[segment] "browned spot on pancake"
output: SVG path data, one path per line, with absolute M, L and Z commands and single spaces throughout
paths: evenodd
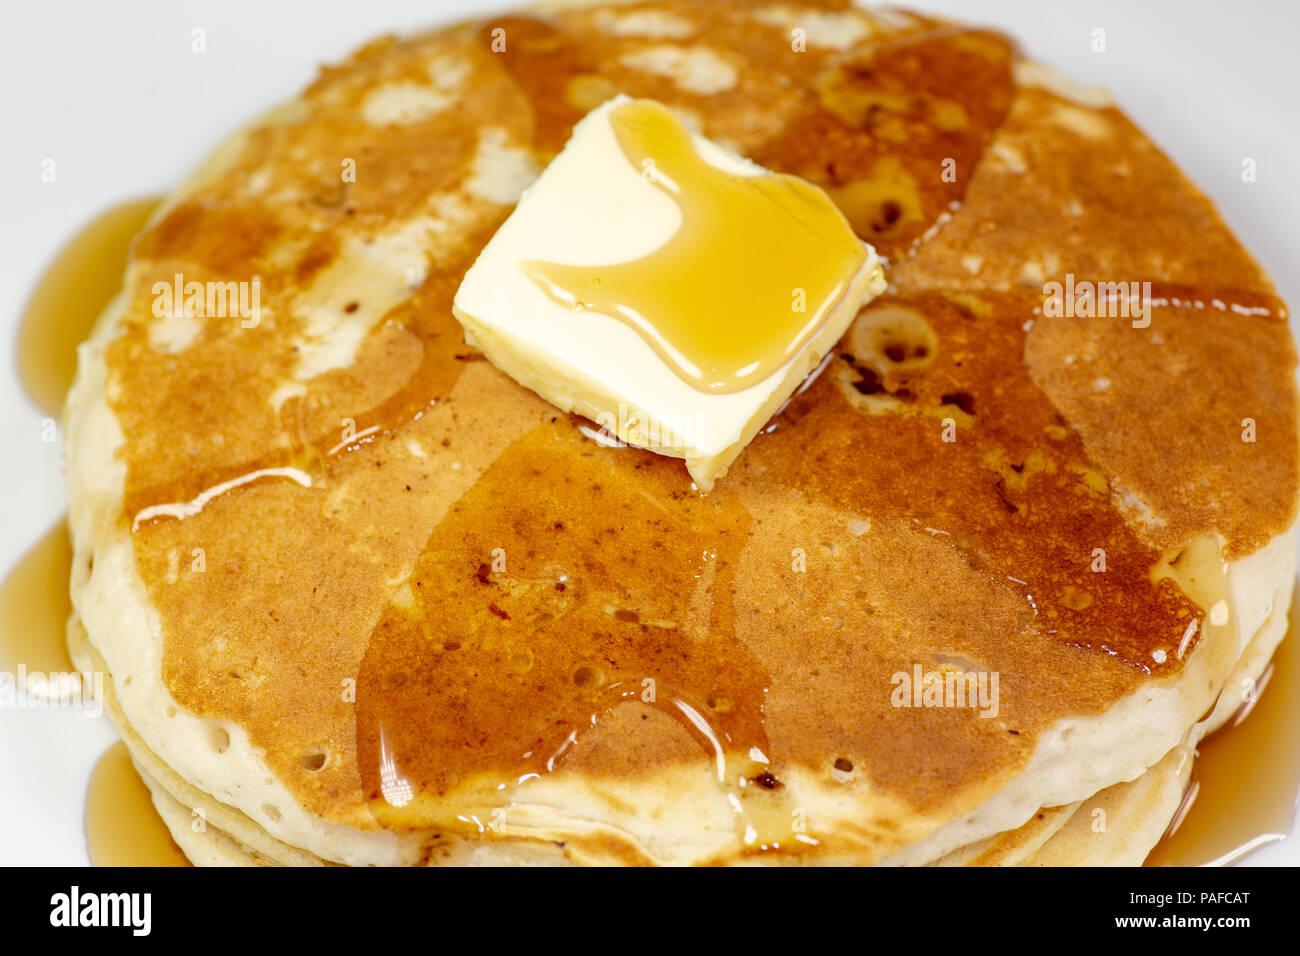
M 495 31 L 504 31 L 505 49 L 495 54 L 527 98 L 535 119 L 534 146 L 545 158 L 558 153 L 570 135 L 573 124 L 584 115 L 572 105 L 568 96 L 568 83 L 574 76 L 595 74 L 594 65 L 572 39 L 547 21 L 529 17 L 503 17 L 485 23 L 480 30 L 480 43 L 488 50 L 501 34 Z
M 1164 281 L 1196 286 L 1272 291 L 1271 283 L 1219 216 L 1210 200 L 1118 109 L 1083 110 L 1048 91 L 1021 87 L 992 147 L 984 155 L 954 218 L 927 245 L 927 253 L 896 262 L 891 278 L 901 289 L 1042 287 L 1044 280 L 1063 279 L 1067 272 L 1091 281 Z M 1097 137 L 1085 136 L 1053 120 L 1057 109 L 1080 110 L 1108 133 Z
M 298 324 L 287 315 L 292 295 L 302 287 L 303 260 L 285 263 L 286 274 L 261 267 L 263 306 L 269 314 L 256 328 L 242 328 L 239 317 L 202 317 L 199 343 L 177 356 L 154 351 L 147 343 L 147 325 L 128 319 L 126 333 L 109 347 L 114 379 L 132 401 L 116 406 L 125 431 L 141 436 L 122 450 L 129 462 L 125 509 L 130 517 L 149 505 L 191 500 L 205 489 L 262 468 L 294 466 L 313 474 L 320 467 L 322 456 L 356 432 L 390 434 L 448 395 L 465 366 L 454 353 L 464 349 L 463 332 L 451 313 L 451 301 L 465 269 L 505 215 L 498 212 L 476 229 L 469 225 L 465 245 L 431 263 L 423 285 L 387 315 L 364 340 L 353 363 L 304 383 L 305 393 L 284 399 L 276 409 L 272 399 L 278 385 L 294 381 Z M 150 315 L 153 280 L 172 282 L 172 265 L 138 276 L 134 314 Z M 304 247 L 313 273 L 333 263 L 337 247 L 325 254 L 323 242 L 315 241 Z M 222 273 L 185 266 L 185 281 L 222 278 Z
M 195 343 L 178 355 L 158 351 L 149 346 L 147 321 L 151 320 L 152 280 L 172 284 L 174 268 L 169 265 L 141 276 L 121 335 L 108 346 L 109 388 L 120 396 L 111 402 L 127 440 L 117 453 L 127 466 L 124 507 L 128 524 L 141 507 L 189 499 L 207 487 L 237 475 L 273 455 L 280 428 L 270 397 L 279 382 L 290 376 L 294 360 L 289 348 L 259 348 L 277 337 L 268 329 L 242 329 L 239 316 L 202 318 Z M 205 281 L 221 275 L 186 267 L 185 281 Z
M 878 299 L 858 321 L 867 321 L 873 312 L 906 305 L 922 314 L 939 342 L 936 354 L 922 367 L 895 366 L 881 377 L 883 392 L 908 394 L 905 413 L 868 414 L 845 398 L 843 378 L 830 369 L 778 418 L 776 431 L 754 441 L 727 479 L 757 495 L 773 487 L 801 489 L 810 501 L 841 507 L 846 513 L 907 520 L 960 548 L 959 539 L 983 543 L 964 550 L 970 562 L 998 582 L 998 587 L 1023 596 L 1022 611 L 1046 640 L 1096 649 L 1146 671 L 1159 669 L 1149 654 L 1156 647 L 1176 646 L 1194 606 L 1168 588 L 1153 589 L 1145 578 L 1159 554 L 1137 538 L 1108 498 L 1094 496 L 1073 466 L 1090 463 L 1082 442 L 1073 432 L 1053 441 L 1045 430 L 1062 423 L 1061 415 L 1031 379 L 1022 362 L 1025 323 L 1040 298 L 1025 293 L 978 295 L 990 314 L 976 318 L 941 295 Z M 1097 597 L 1092 607 L 1078 612 L 1061 605 L 1061 595 L 1067 586 L 1086 588 Z M 946 441 L 943 419 L 960 417 L 951 402 L 958 395 L 976 411 L 969 422 L 949 430 L 955 441 Z M 1090 569 L 1094 547 L 1106 549 L 1108 572 L 1095 575 Z M 852 328 L 840 346 L 851 348 Z M 1178 666 L 1171 657 L 1162 670 Z
M 1110 478 L 1116 494 L 1130 500 L 1132 526 L 1152 547 L 1171 550 L 1209 527 L 1226 538 L 1229 560 L 1255 552 L 1295 517 L 1295 494 L 1284 493 L 1300 465 L 1295 437 L 1300 421 L 1294 392 L 1277 386 L 1277 371 L 1295 367 L 1295 349 L 1281 301 L 1266 294 L 1155 284 L 1149 327 L 1135 329 L 1130 317 L 1038 317 L 1026 340 L 1025 360 L 1032 376 L 1079 434 L 1089 456 Z M 1142 520 L 1147 508 L 1155 521 Z
M 337 240 L 335 236 L 313 238 L 307 246 L 306 250 L 294 265 L 291 282 L 294 286 L 303 287 L 309 285 L 318 274 L 331 264 L 338 252 Z
M 612 34 L 601 25 L 608 8 L 578 8 L 553 12 L 550 18 L 506 17 L 490 21 L 481 32 L 481 42 L 488 47 L 495 29 L 506 30 L 506 50 L 500 55 L 528 98 L 537 117 L 537 151 L 546 158 L 560 150 L 582 112 L 574 105 L 573 84 L 586 89 L 619 90 L 635 97 L 650 97 L 682 109 L 702 120 L 704 134 L 716 137 L 748 155 L 756 155 L 767 141 L 778 134 L 803 110 L 810 78 L 839 55 L 836 51 L 810 46 L 796 53 L 788 30 L 741 15 L 730 4 L 675 0 L 664 3 L 623 6 L 616 11 L 619 16 L 650 8 L 693 26 L 692 35 L 680 38 Z M 673 79 L 627 65 L 623 58 L 652 46 L 708 50 L 739 68 L 736 86 L 707 95 L 680 89 Z M 800 5 L 802 9 L 844 9 L 845 4 L 816 2 Z M 919 17 L 909 30 L 923 30 L 928 22 Z
M 911 244 L 964 193 L 981 152 L 1003 118 L 1012 96 L 1011 43 L 995 33 L 944 28 L 870 46 L 832 63 L 812 81 L 813 97 L 809 110 L 762 150 L 756 159 L 768 167 L 800 175 L 827 187 L 859 234 L 886 256 Z
M 611 34 L 601 23 L 610 10 L 578 8 L 557 14 L 557 20 L 582 44 L 619 89 L 633 96 L 653 98 L 683 109 L 701 121 L 703 134 L 716 138 L 751 156 L 769 139 L 778 134 L 801 110 L 808 78 L 833 58 L 834 52 L 811 45 L 796 53 L 787 29 L 742 16 L 726 4 L 674 0 L 644 6 L 694 26 L 691 35 L 678 38 Z M 628 64 L 623 59 L 650 48 L 667 47 L 710 54 L 737 68 L 737 83 L 728 88 L 704 94 L 681 88 L 675 80 Z M 801 4 L 802 9 L 843 8 L 843 4 Z M 637 7 L 617 11 L 621 17 Z
M 345 418 L 352 423 L 351 431 L 388 434 L 404 426 L 451 392 L 468 359 L 463 330 L 452 314 L 451 303 L 464 272 L 472 258 L 461 254 L 435 262 L 420 290 L 391 312 L 367 340 L 353 365 L 326 373 L 313 382 L 302 401 L 291 400 L 291 409 L 298 417 L 295 426 L 303 444 L 331 448 L 341 440 L 340 429 Z M 467 247 L 476 251 L 498 227 L 496 220 L 473 236 Z
M 757 521 L 738 574 L 738 632 L 772 677 L 764 708 L 779 779 L 782 764 L 801 764 L 815 752 L 825 761 L 833 754 L 870 779 L 875 789 L 900 796 L 917 809 L 931 810 L 955 799 L 969 809 L 1011 777 L 1033 749 L 1034 735 L 1008 733 L 1008 728 L 1040 728 L 1049 713 L 1064 705 L 1082 712 L 1133 688 L 1139 675 L 1112 660 L 1063 645 L 1033 620 L 1021 598 L 977 566 L 973 568 L 959 549 L 909 522 L 890 521 L 854 536 L 847 512 L 804 503 L 795 494 L 772 501 Z M 997 715 L 983 718 L 976 707 L 895 707 L 898 673 L 912 677 L 914 665 L 937 669 L 924 655 L 936 648 L 970 660 L 979 670 L 999 673 Z M 809 549 L 807 572 L 790 573 L 790 541 L 806 540 L 810 526 L 837 542 L 836 552 Z M 918 580 L 943 589 L 940 601 L 916 587 Z
M 259 204 L 223 205 L 207 205 L 190 200 L 174 208 L 159 222 L 138 237 L 135 255 L 142 259 L 157 261 L 174 260 L 196 266 L 227 279 L 246 279 L 251 277 L 261 259 L 281 239 L 282 227 L 275 213 Z

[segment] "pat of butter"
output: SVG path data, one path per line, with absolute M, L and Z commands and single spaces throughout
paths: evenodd
M 660 104 L 620 96 L 590 112 L 469 269 L 455 297 L 454 312 L 471 341 L 500 369 L 565 411 L 583 415 L 628 443 L 684 459 L 696 484 L 706 492 L 842 334 L 863 304 L 883 290 L 885 282 L 874 249 L 859 241 L 826 196 L 805 181 L 776 175 L 686 130 Z

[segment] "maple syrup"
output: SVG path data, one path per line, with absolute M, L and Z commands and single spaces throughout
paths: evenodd
M 74 669 L 67 651 L 65 629 L 71 610 L 68 586 L 72 557 L 71 545 L 65 523 L 60 522 L 22 557 L 0 586 L 0 669 L 15 674 L 21 665 L 27 672 L 44 674 L 71 673 Z
M 92 865 L 119 867 L 185 867 L 191 864 L 173 841 L 169 831 L 154 807 L 149 790 L 135 769 L 125 744 L 119 740 L 103 754 L 93 770 L 88 788 L 85 815 L 87 849 Z
M 567 307 L 595 311 L 627 323 L 684 380 L 703 392 L 730 393 L 751 387 L 779 370 L 814 334 L 842 298 L 869 255 L 839 210 L 817 186 L 787 174 L 737 175 L 715 167 L 700 156 L 689 132 L 668 108 L 652 100 L 635 100 L 613 106 L 608 118 L 628 162 L 677 203 L 683 217 L 678 231 L 653 253 L 630 262 L 598 266 L 566 265 L 527 259 L 521 268 L 554 300 Z M 742 284 L 728 277 L 746 276 Z
M 1230 863 L 1255 848 L 1287 837 L 1295 821 L 1297 794 L 1300 790 L 1300 610 L 1293 600 L 1288 617 L 1288 633 L 1257 684 L 1253 704 L 1246 704 L 1219 730 L 1199 743 L 1185 804 L 1186 812 L 1156 846 L 1145 863 L 1149 866 L 1187 866 Z M 1238 692 L 1230 686 L 1224 693 Z
M 28 301 L 21 320 L 16 349 L 20 381 L 35 405 L 51 415 L 59 414 L 76 369 L 76 348 L 89 334 L 103 309 L 119 291 L 131 242 L 160 203 L 159 198 L 144 198 L 122 202 L 96 217 L 65 244 L 42 275 Z

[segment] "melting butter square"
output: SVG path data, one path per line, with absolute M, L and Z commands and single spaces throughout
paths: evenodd
M 575 411 L 627 443 L 684 460 L 697 487 L 708 492 L 764 424 L 832 348 L 858 311 L 886 285 L 875 250 L 855 237 L 846 220 L 818 188 L 794 177 L 775 174 L 687 130 L 662 104 L 619 96 L 589 113 L 466 273 L 453 304 L 466 335 L 496 366 L 564 411 Z

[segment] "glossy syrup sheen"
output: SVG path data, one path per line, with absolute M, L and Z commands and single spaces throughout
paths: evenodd
M 803 346 L 840 301 L 866 258 L 865 248 L 824 192 L 809 182 L 783 174 L 738 175 L 718 169 L 700 156 L 689 132 L 665 106 L 651 100 L 636 100 L 613 107 L 608 116 L 626 160 L 676 203 L 683 217 L 678 231 L 656 251 L 628 263 L 594 266 L 528 260 L 521 265 L 525 272 L 559 304 L 612 316 L 633 328 L 681 378 L 702 391 L 725 393 L 743 390 L 771 376 Z

